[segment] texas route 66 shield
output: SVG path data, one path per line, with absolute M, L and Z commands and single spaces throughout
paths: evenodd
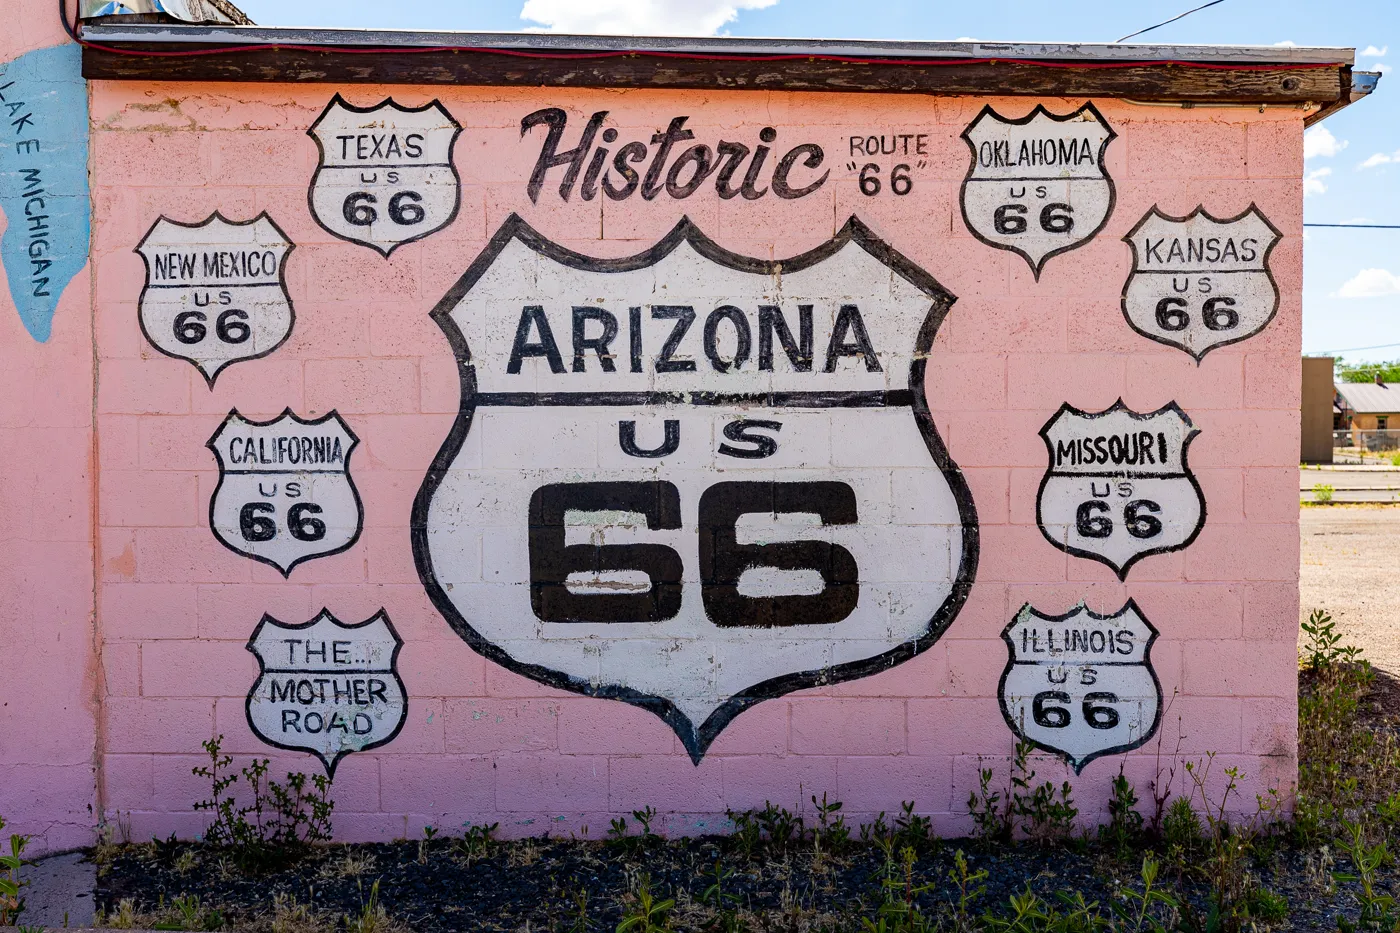
M 1274 318 L 1281 297 L 1269 266 L 1269 256 L 1282 235 L 1253 204 L 1246 211 L 1226 219 L 1217 219 L 1200 206 L 1185 218 L 1167 215 L 1154 206 L 1124 239 L 1132 246 L 1133 270 L 1125 284 L 1122 297 L 1123 312 L 1130 326 L 1148 339 L 1184 350 L 1199 362 L 1212 349 L 1246 339 L 1260 332 Z
M 1115 189 L 1104 162 L 1107 146 L 1116 136 L 1092 102 L 1072 113 L 1056 116 L 1039 104 L 1029 115 L 1018 119 L 1004 118 L 987 105 L 961 135 L 972 151 L 972 160 L 962 188 L 961 206 L 964 220 L 972 234 L 987 245 L 1016 252 L 1028 262 L 1037 281 L 1048 259 L 1085 243 L 1104 228 L 1115 204 Z
M 350 477 L 348 460 L 359 440 L 335 410 L 317 420 L 303 420 L 287 408 L 278 418 L 263 422 L 246 419 L 234 409 L 206 444 L 217 459 L 221 475 L 209 505 L 209 524 L 216 538 L 232 551 L 277 568 L 286 578 L 300 562 L 339 553 L 351 547 L 360 535 L 363 522 L 362 502 Z
M 1150 555 L 1179 550 L 1191 544 L 1205 522 L 1206 509 L 1204 497 L 1187 461 L 1187 447 L 1199 431 L 1175 402 L 1148 414 L 1133 413 L 1120 400 L 1104 412 L 1088 413 L 1065 403 L 1041 430 L 1051 462 L 1039 488 L 1036 517 L 1044 535 L 1053 545 L 1073 555 L 1106 563 L 1124 580 L 1135 562 Z
M 231 222 L 217 212 L 198 224 L 187 224 L 160 217 L 136 248 L 146 266 L 146 282 L 139 299 L 139 326 L 150 343 L 163 354 L 194 363 L 211 389 L 220 371 L 232 363 L 265 357 L 289 338 L 295 317 L 285 281 L 285 262 L 294 245 L 265 212 L 246 222 Z
M 417 108 L 403 107 L 390 98 L 371 108 L 352 107 L 337 93 L 308 131 L 317 144 L 321 159 L 309 191 L 310 210 L 320 226 L 337 237 L 374 248 L 387 257 L 401 244 L 421 239 L 451 224 L 460 205 L 460 179 L 451 158 L 461 127 L 437 99 Z
M 1000 706 L 1008 724 L 1015 734 L 1039 747 L 1063 755 L 1078 774 L 1093 759 L 1138 748 L 1154 735 L 1160 722 L 1162 690 L 1148 655 L 1158 633 L 1142 614 L 1132 599 L 1119 612 L 1100 616 L 1081 603 L 1068 613 L 1051 617 L 1025 604 L 1002 634 L 1010 656 L 999 686 Z
M 925 356 L 954 297 L 853 218 L 831 242 L 781 263 L 728 253 L 685 219 L 655 246 L 629 259 L 595 259 L 565 250 L 512 216 L 433 313 L 456 352 L 462 383 L 461 410 L 414 503 L 412 533 L 419 574 L 438 608 L 461 637 L 493 661 L 544 684 L 639 705 L 671 725 L 696 762 L 734 716 L 765 698 L 885 671 L 932 646 L 966 599 L 978 559 L 976 517 L 965 482 L 934 429 L 924 394 Z

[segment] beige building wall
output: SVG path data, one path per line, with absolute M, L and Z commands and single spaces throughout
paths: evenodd
M 1332 415 L 1334 395 L 1334 359 L 1329 357 L 1302 358 L 1302 428 L 1301 461 L 1307 463 L 1332 463 Z

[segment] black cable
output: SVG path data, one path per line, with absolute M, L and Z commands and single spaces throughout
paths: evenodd
M 1149 32 L 1184 18 L 1192 14 L 1223 2 L 1225 0 L 1212 0 L 1203 5 L 1184 12 L 1168 20 L 1127 35 L 1115 41 L 1115 44 L 1123 42 L 1127 39 Z
M 82 43 L 77 33 L 75 25 L 69 21 L 67 14 L 67 0 L 58 0 L 58 10 L 60 22 L 63 26 L 65 31 L 75 43 Z M 75 16 L 74 24 L 77 18 Z M 81 4 L 81 0 L 77 1 Z

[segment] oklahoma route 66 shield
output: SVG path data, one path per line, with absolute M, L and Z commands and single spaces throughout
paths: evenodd
M 1144 618 L 1133 600 L 1112 615 L 1099 615 L 1081 603 L 1065 615 L 1047 616 L 1026 603 L 1002 634 L 1010 655 L 999 686 L 1000 709 L 1013 732 L 1040 748 L 1063 755 L 1078 774 L 1093 759 L 1138 748 L 1154 735 L 1160 722 L 1162 691 L 1148 654 L 1159 632 Z
M 163 354 L 194 363 L 211 389 L 220 371 L 232 363 L 266 357 L 289 338 L 294 322 L 294 312 L 285 281 L 285 262 L 294 245 L 265 212 L 246 222 L 231 222 L 217 212 L 198 224 L 185 224 L 162 217 L 151 228 L 136 248 L 146 266 L 146 282 L 139 300 L 139 325 L 147 340 Z
M 247 420 L 234 409 L 206 444 L 218 461 L 221 478 L 210 500 L 209 523 L 216 538 L 231 550 L 277 568 L 286 578 L 300 562 L 345 551 L 359 538 L 363 522 L 363 507 L 349 473 L 348 459 L 359 440 L 335 410 L 317 420 L 303 420 L 287 408 L 278 418 L 264 422 Z
M 352 107 L 337 93 L 308 131 L 317 144 L 321 159 L 309 191 L 310 210 L 320 226 L 337 237 L 374 248 L 387 257 L 400 245 L 426 237 L 454 221 L 460 205 L 460 179 L 451 158 L 461 127 L 437 99 L 417 108 L 405 108 L 390 98 L 371 108 Z
M 1016 252 L 1028 262 L 1037 281 L 1048 259 L 1091 240 L 1106 224 L 1115 204 L 1115 189 L 1104 162 L 1107 146 L 1116 136 L 1092 102 L 1072 113 L 1056 116 L 1039 104 L 1029 115 L 1018 119 L 1004 118 L 987 105 L 961 135 L 972 151 L 972 160 L 962 188 L 961 202 L 963 217 L 971 233 L 987 245 Z
M 1179 550 L 1191 544 L 1205 522 L 1206 508 L 1202 492 L 1187 462 L 1187 447 L 1199 431 L 1175 402 L 1148 414 L 1133 413 L 1120 401 L 1105 411 L 1090 414 L 1065 403 L 1041 430 L 1051 462 L 1038 490 L 1037 517 L 1042 532 L 1052 545 L 1073 555 L 1106 563 L 1124 580 L 1134 563 L 1149 555 Z
M 923 391 L 927 352 L 954 296 L 852 218 L 834 240 L 782 263 L 728 253 L 685 219 L 655 246 L 629 259 L 600 260 L 567 251 L 512 216 L 433 312 L 459 359 L 461 410 L 414 503 L 412 534 L 419 574 L 436 605 L 459 635 L 490 659 L 544 684 L 639 705 L 665 719 L 697 762 L 733 717 L 765 698 L 884 671 L 932 646 L 966 599 L 977 561 L 977 520 L 965 482 L 934 429 Z
M 1281 298 L 1269 266 L 1269 256 L 1282 235 L 1253 204 L 1246 211 L 1227 219 L 1216 219 L 1201 206 L 1185 217 L 1168 216 L 1154 206 L 1124 239 L 1133 248 L 1133 270 L 1125 284 L 1122 297 L 1123 312 L 1130 326 L 1148 339 L 1184 350 L 1199 362 L 1211 349 L 1247 339 L 1260 331 L 1274 318 Z

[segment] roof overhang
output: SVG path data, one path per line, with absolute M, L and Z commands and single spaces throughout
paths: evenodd
M 1334 112 L 1375 87 L 1373 80 L 1360 91 L 1353 75 L 1354 49 L 1338 48 L 1141 45 L 1077 43 L 919 42 L 839 40 L 590 36 L 543 33 L 486 33 L 207 26 L 131 23 L 111 18 L 83 24 L 85 78 L 178 81 L 317 81 L 321 82 L 825 91 L 1026 96 L 1087 96 L 1196 105 L 1290 106 L 1308 109 L 1311 115 Z

